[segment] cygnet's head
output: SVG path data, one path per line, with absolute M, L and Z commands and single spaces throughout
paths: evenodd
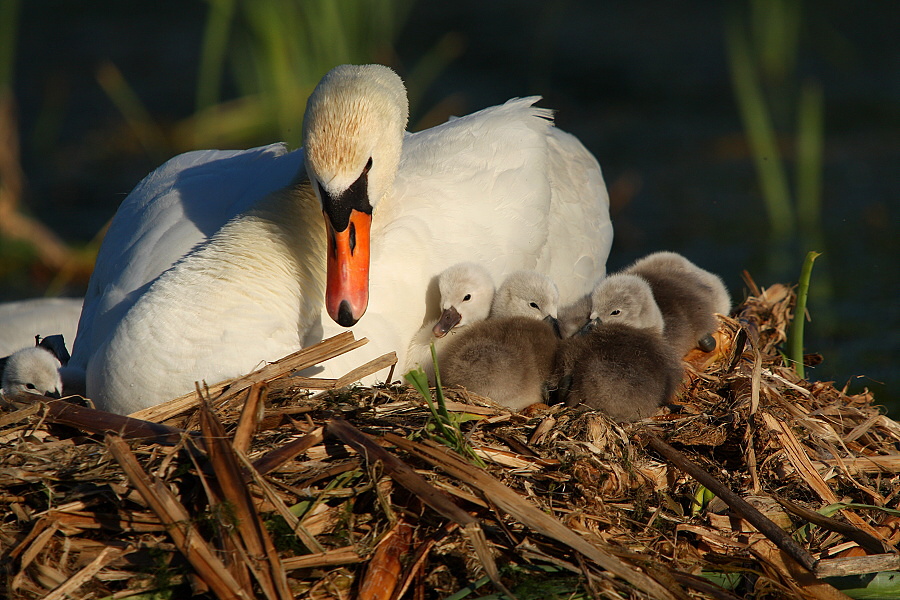
M 512 273 L 508 276 L 496 292 L 490 314 L 490 318 L 502 318 L 519 316 L 556 322 L 559 300 L 559 293 L 556 285 L 550 278 L 535 271 L 527 270 L 520 270 Z
M 438 279 L 441 302 L 442 315 L 431 331 L 437 337 L 443 337 L 452 329 L 462 327 L 486 319 L 490 312 L 495 290 L 494 282 L 485 268 L 475 263 L 467 262 L 452 266 L 442 272 Z
M 667 251 L 659 251 L 648 255 L 638 260 L 625 271 L 641 274 L 666 274 L 675 276 L 686 282 L 691 282 L 706 288 L 705 293 L 709 298 L 714 312 L 726 315 L 731 311 L 731 299 L 725 284 L 719 276 L 700 267 L 678 253 Z
M 14 395 L 24 392 L 59 397 L 62 391 L 62 383 L 59 370 L 61 366 L 60 361 L 49 351 L 42 347 L 30 347 L 17 351 L 8 357 L 2 378 L 2 391 L 4 395 Z
M 605 324 L 622 324 L 641 329 L 648 329 L 661 334 L 664 327 L 663 316 L 655 300 L 649 283 L 639 276 L 626 274 L 614 274 L 603 279 L 594 289 L 591 296 L 591 322 L 601 322 Z

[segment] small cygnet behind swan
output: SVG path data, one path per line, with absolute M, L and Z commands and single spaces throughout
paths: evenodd
M 730 310 L 730 298 L 721 278 L 699 267 L 681 255 L 671 252 L 657 252 L 640 259 L 621 272 L 641 276 L 650 283 L 656 303 L 662 312 L 665 323 L 664 336 L 680 357 L 695 347 L 699 347 L 707 352 L 715 349 L 715 340 L 710 334 L 719 327 L 714 313 L 727 314 Z
M 584 334 L 561 341 L 551 382 L 557 382 L 559 399 L 571 406 L 582 404 L 603 412 L 616 421 L 629 422 L 652 416 L 673 394 L 682 374 L 681 360 L 663 339 L 663 315 L 655 302 L 649 283 L 634 275 L 616 274 L 600 282 L 592 294 L 592 314 L 596 316 Z
M 547 277 L 532 271 L 517 271 L 508 276 L 495 295 L 489 319 L 467 327 L 452 339 L 439 356 L 439 366 L 443 384 L 458 385 L 514 410 L 520 410 L 532 404 L 545 401 L 547 396 L 547 380 L 551 373 L 558 340 L 558 326 L 556 322 L 558 307 L 558 292 L 554 283 Z
M 61 365 L 60 360 L 48 349 L 42 346 L 34 346 L 19 350 L 7 357 L 2 377 L 2 387 L 0 391 L 4 397 L 11 397 L 24 392 L 48 396 L 57 397 L 61 395 L 63 387 L 60 371 Z

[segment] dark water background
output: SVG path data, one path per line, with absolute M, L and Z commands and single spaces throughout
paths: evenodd
M 451 3 L 417 2 L 397 41 L 393 64 L 403 74 L 447 32 L 462 51 L 429 88 L 412 114 L 412 124 L 479 109 L 516 96 L 542 94 L 542 105 L 557 109 L 560 127 L 578 136 L 600 161 L 610 190 L 616 237 L 608 267 L 612 271 L 658 248 L 675 250 L 722 276 L 737 301 L 747 293 L 739 275 L 746 269 L 760 285 L 796 281 L 805 248 L 793 247 L 790 263 L 773 265 L 768 260 L 768 224 L 732 92 L 723 38 L 723 17 L 730 4 L 710 1 L 558 2 L 460 0 Z M 822 353 L 826 361 L 808 375 L 814 379 L 849 382 L 850 390 L 874 389 L 877 401 L 898 414 L 898 240 L 895 224 L 900 175 L 900 2 L 874 0 L 861 3 L 831 2 L 806 3 L 797 74 L 818 79 L 824 87 L 826 136 L 823 212 L 824 255 L 816 265 L 813 281 L 830 282 L 831 292 L 811 297 L 806 351 Z M 97 67 L 107 59 L 117 65 L 155 119 L 166 125 L 192 113 L 205 8 L 204 2 L 107 0 L 81 4 L 31 0 L 22 3 L 15 86 L 29 209 L 69 242 L 83 243 L 92 238 L 131 188 L 159 163 L 136 146 L 121 116 L 96 82 Z M 42 295 L 48 275 L 32 268 L 27 278 L 4 277 L 0 300 Z M 83 281 L 63 290 L 68 295 L 83 294 Z

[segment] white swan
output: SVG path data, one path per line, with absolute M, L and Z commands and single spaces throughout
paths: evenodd
M 142 409 L 191 390 L 195 380 L 213 381 L 237 375 L 342 330 L 321 311 L 323 300 L 333 319 L 353 325 L 357 336 L 371 339 L 364 348 L 324 364 L 325 375 L 338 375 L 381 353 L 397 350 L 401 366 L 412 336 L 437 313 L 426 314 L 426 294 L 434 295 L 436 275 L 452 264 L 467 260 L 484 264 L 496 280 L 515 269 L 530 268 L 567 274 L 566 300 L 584 294 L 603 272 L 612 236 L 607 195 L 598 164 L 577 139 L 552 127 L 549 110 L 532 107 L 538 97 L 514 100 L 422 132 L 406 135 L 407 103 L 403 81 L 387 67 L 343 65 L 328 72 L 310 97 L 304 121 L 304 148 L 290 153 L 281 144 L 240 152 L 201 151 L 177 156 L 144 179 L 122 204 L 103 243 L 89 287 L 70 366 L 84 370 L 88 395 L 102 408 L 124 413 Z
M 0 303 L 0 356 L 6 356 L 22 348 L 35 346 L 35 335 L 45 335 L 62 334 L 66 340 L 74 340 L 83 303 L 82 298 L 35 298 L 19 301 Z

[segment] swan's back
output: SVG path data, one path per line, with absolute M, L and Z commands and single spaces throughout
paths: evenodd
M 585 296 L 606 273 L 606 263 L 613 240 L 613 228 L 609 215 L 609 197 L 600 166 L 595 158 L 575 136 L 554 127 L 549 131 L 548 142 L 549 173 L 552 193 L 552 204 L 549 219 L 549 234 L 554 243 L 548 244 L 538 263 L 537 270 L 549 274 L 558 286 L 562 303 L 568 305 Z M 573 236 L 577 236 L 578 243 L 564 243 Z
M 302 151 L 288 153 L 283 143 L 240 151 L 207 150 L 190 152 L 174 157 L 144 178 L 125 199 L 118 209 L 102 244 L 88 288 L 73 350 L 71 367 L 84 370 L 91 356 L 107 339 L 124 316 L 150 284 L 193 248 L 208 239 L 228 221 L 270 193 L 289 184 L 300 170 L 303 158 Z
M 62 334 L 66 340 L 74 340 L 83 302 L 82 298 L 36 298 L 20 301 L 0 303 L 0 356 L 6 356 L 18 350 L 35 345 L 35 335 L 43 336 Z
M 604 275 L 606 260 L 612 240 L 606 189 L 598 163 L 576 138 L 554 127 L 551 110 L 534 106 L 540 96 L 513 99 L 421 132 L 407 135 L 395 188 L 395 196 L 403 198 L 402 219 L 422 233 L 420 239 L 431 248 L 451 247 L 467 254 L 434 252 L 430 258 L 434 275 L 459 261 L 472 261 L 484 265 L 496 282 L 518 269 L 533 269 L 550 276 L 559 285 L 561 302 L 568 303 L 588 293 L 596 280 Z M 377 207 L 373 227 L 388 224 L 393 216 L 400 216 L 399 206 Z M 401 224 L 392 222 L 387 233 Z M 444 216 L 438 221 L 434 217 L 436 212 Z M 464 246 L 460 241 L 472 240 Z

